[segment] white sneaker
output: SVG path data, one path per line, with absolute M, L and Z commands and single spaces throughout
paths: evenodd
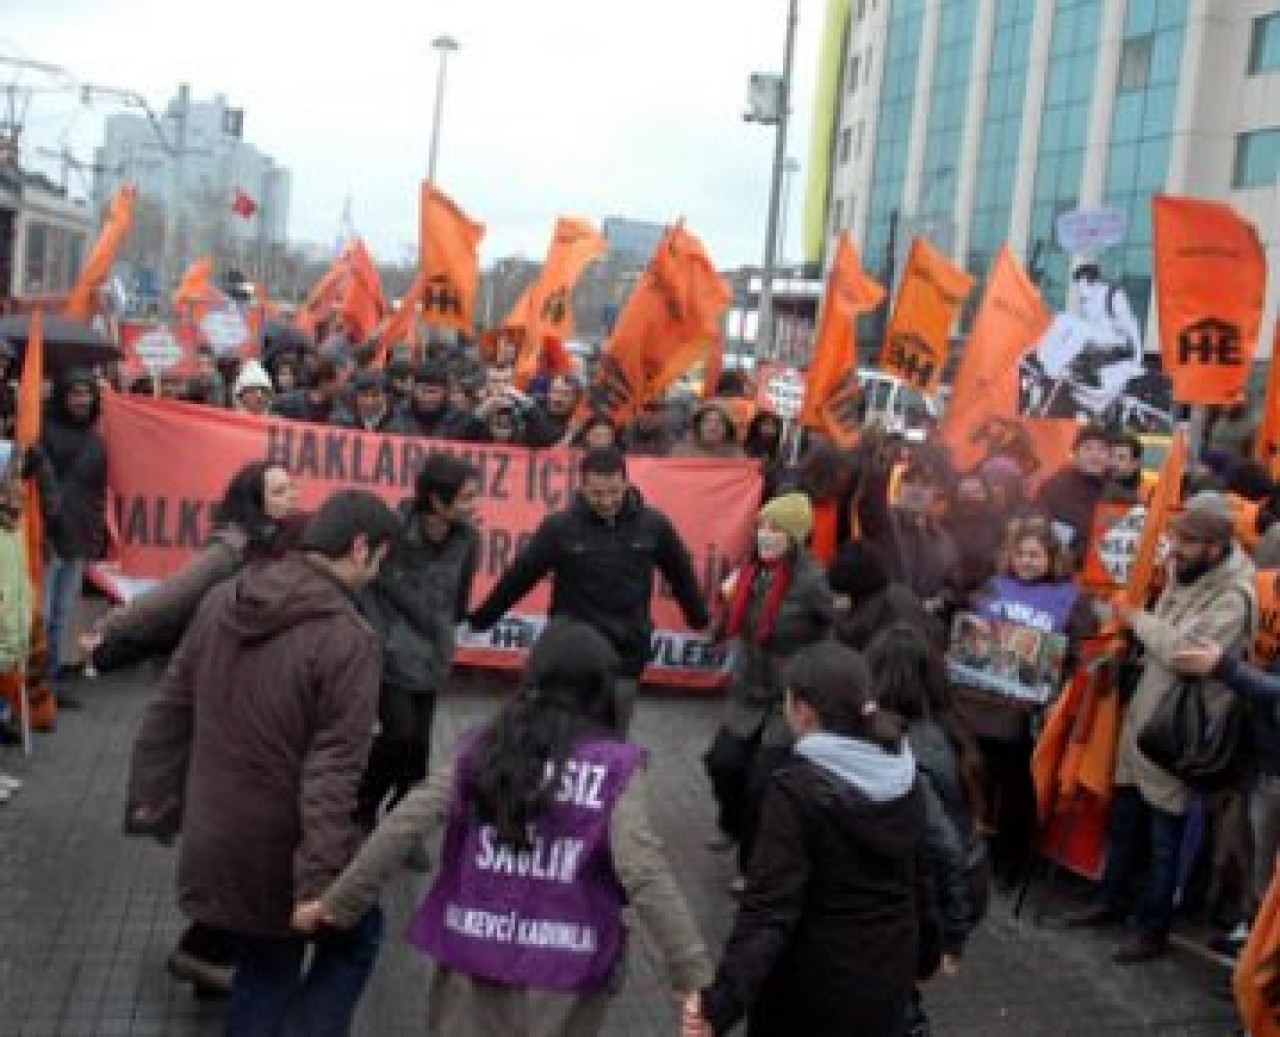
M 23 787 L 23 781 L 16 777 L 6 774 L 0 773 L 0 788 L 7 792 L 12 793 L 16 792 Z
M 0 787 L 0 804 L 7 803 L 13 793 L 8 788 Z

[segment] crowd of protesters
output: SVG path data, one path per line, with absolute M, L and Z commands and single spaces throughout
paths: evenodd
M 288 472 L 265 461 L 248 462 L 228 484 L 206 547 L 177 575 L 100 619 L 79 641 L 84 658 L 99 671 L 173 653 L 136 736 L 125 828 L 168 841 L 180 834 L 179 905 L 191 923 L 168 964 L 203 995 L 229 994 L 227 1034 L 346 1034 L 382 939 L 378 889 L 403 865 L 434 872 L 408 938 L 435 962 L 426 1024 L 429 1034 L 601 1033 L 623 962 L 629 906 L 651 933 L 681 1004 L 685 1035 L 724 1034 L 746 1018 L 750 1035 L 926 1034 L 928 980 L 957 973 L 994 883 L 1015 887 L 1031 873 L 1039 828 L 1030 763 L 1045 711 L 950 679 L 946 652 L 957 613 L 1013 621 L 1066 639 L 1068 674 L 1097 630 L 1119 623 L 1131 644 L 1104 876 L 1096 903 L 1069 921 L 1093 927 L 1136 921 L 1114 957 L 1129 964 L 1166 954 L 1178 896 L 1209 911 L 1238 945 L 1271 878 L 1280 832 L 1280 679 L 1257 654 L 1261 585 L 1280 565 L 1280 491 L 1263 468 L 1213 439 L 1187 480 L 1185 509 L 1170 523 L 1163 584 L 1143 606 L 1114 606 L 1078 581 L 1100 502 L 1143 503 L 1150 492 L 1141 439 L 1082 425 L 1063 469 L 1037 481 L 1019 454 L 995 452 L 972 470 L 957 471 L 941 441 L 909 442 L 874 426 L 847 452 L 810 433 L 801 449 L 784 449 L 785 427 L 732 372 L 703 400 L 649 401 L 626 429 L 591 409 L 582 373 L 543 373 L 519 388 L 506 345 L 431 347 L 420 361 L 386 363 L 335 336 L 318 348 L 280 344 L 230 370 L 207 352 L 196 378 L 162 383 L 160 396 L 369 432 L 581 451 L 577 495 L 563 511 L 548 515 L 484 600 L 474 600 L 476 472 L 452 454 L 429 453 L 410 497 L 396 509 L 363 492 L 341 491 L 304 516 Z M 656 573 L 668 582 L 690 626 L 731 647 L 723 718 L 703 758 L 720 831 L 707 833 L 708 849 L 737 853 L 739 910 L 717 965 L 691 920 L 648 813 L 645 750 L 628 737 L 653 630 L 648 602 Z M 48 689 L 63 708 L 75 708 L 64 660 L 85 566 L 105 549 L 106 450 L 95 426 L 102 392 L 97 376 L 69 371 L 52 388 L 40 449 L 9 459 L 0 488 L 0 665 L 21 658 L 31 637 L 18 619 L 25 564 L 14 544 L 23 476 L 41 479 L 49 528 L 44 597 Z M 764 488 L 749 549 L 708 602 L 677 529 L 629 481 L 627 455 L 739 459 L 760 464 Z M 449 685 L 459 623 L 487 630 L 540 581 L 551 581 L 550 619 L 512 699 L 439 759 L 430 759 L 435 703 Z M 1208 795 L 1144 755 L 1142 728 L 1186 679 L 1201 680 L 1213 711 L 1245 703 L 1232 777 Z M 1189 814 L 1204 815 L 1198 867 L 1187 859 Z M 0 800 L 18 791 L 16 779 L 0 778 Z M 425 849 L 434 834 L 444 835 L 437 861 Z

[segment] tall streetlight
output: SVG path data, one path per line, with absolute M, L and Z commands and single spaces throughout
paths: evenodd
M 761 278 L 756 355 L 772 356 L 773 340 L 772 283 L 777 259 L 778 229 L 781 193 L 785 162 L 795 34 L 798 20 L 798 0 L 789 0 L 782 76 L 752 76 L 751 111 L 744 117 L 747 121 L 775 125 L 776 131 L 766 231 L 765 254 Z
M 447 35 L 441 35 L 432 41 L 432 46 L 439 54 L 437 82 L 428 165 L 428 182 L 435 184 L 440 130 L 442 120 L 446 81 L 447 60 L 449 53 L 458 50 L 460 45 L 456 39 Z

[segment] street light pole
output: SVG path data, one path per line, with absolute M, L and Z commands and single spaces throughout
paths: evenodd
M 783 71 L 779 90 L 780 94 L 766 231 L 765 254 L 761 278 L 756 355 L 773 356 L 773 279 L 777 256 L 777 238 L 782 184 L 786 154 L 795 32 L 798 20 L 798 0 L 789 0 Z
M 459 49 L 459 42 L 446 34 L 433 39 L 432 46 L 439 54 L 437 83 L 428 164 L 428 183 L 435 184 L 440 132 L 442 120 L 446 81 L 447 58 L 449 53 Z

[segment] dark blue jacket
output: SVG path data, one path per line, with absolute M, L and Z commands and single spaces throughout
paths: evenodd
M 1280 657 L 1273 662 L 1270 669 L 1265 671 L 1224 654 L 1213 676 L 1247 701 L 1248 708 L 1247 731 L 1256 766 L 1263 774 L 1280 775 Z

